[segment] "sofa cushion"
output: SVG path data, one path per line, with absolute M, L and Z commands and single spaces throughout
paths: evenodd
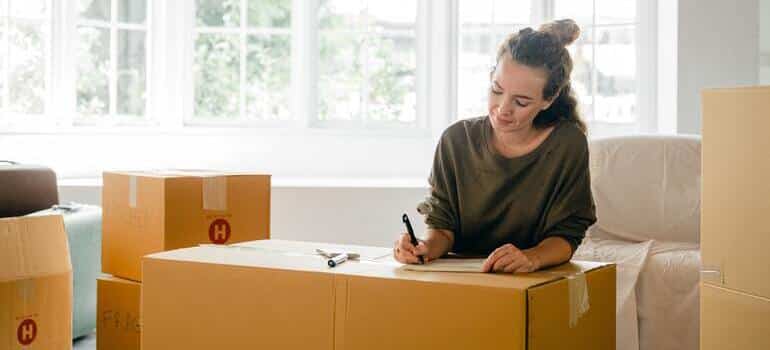
M 593 194 L 597 210 L 597 222 L 589 231 L 589 235 L 600 238 L 636 241 L 654 240 L 699 243 L 701 166 L 701 150 L 700 137 L 679 135 L 663 136 L 629 136 L 598 139 L 590 141 L 590 168 Z

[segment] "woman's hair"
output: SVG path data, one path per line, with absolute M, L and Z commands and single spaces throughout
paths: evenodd
M 572 60 L 566 47 L 577 39 L 580 33 L 580 28 L 572 19 L 563 19 L 544 24 L 537 30 L 528 27 L 508 36 L 500 46 L 497 53 L 496 62 L 506 56 L 511 58 L 516 62 L 534 68 L 543 69 L 547 75 L 547 79 L 543 92 L 543 98 L 549 100 L 557 96 L 549 108 L 538 113 L 533 122 L 535 128 L 544 128 L 564 121 L 574 122 L 582 132 L 586 133 L 587 129 L 585 122 L 581 119 L 577 107 L 577 101 L 570 86 L 570 76 L 573 66 Z

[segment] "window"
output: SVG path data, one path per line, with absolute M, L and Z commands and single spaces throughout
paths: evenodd
M 486 115 L 487 95 L 489 71 L 494 64 L 494 56 L 498 46 L 507 35 L 527 26 L 537 28 L 539 24 L 553 19 L 570 18 L 575 20 L 581 28 L 579 40 L 567 47 L 573 60 L 572 87 L 579 99 L 582 116 L 591 125 L 592 135 L 604 135 L 616 133 L 641 131 L 637 103 L 639 97 L 637 67 L 637 29 L 636 0 L 528 0 L 512 1 L 494 0 L 480 1 L 460 0 L 460 17 L 458 80 L 458 110 L 460 119 Z
M 321 2 L 318 12 L 319 70 L 317 86 L 319 99 L 317 121 L 324 122 L 344 121 L 343 125 L 352 125 L 353 121 L 360 125 L 415 125 L 417 121 L 417 36 L 416 32 L 417 0 L 386 1 L 336 0 L 326 0 Z
M 193 68 L 195 85 L 192 121 L 222 121 L 287 120 L 291 117 L 289 108 L 291 32 L 291 0 L 198 0 L 195 13 L 194 64 Z
M 460 119 L 476 117 L 487 114 L 487 100 L 490 72 L 495 63 L 495 55 L 499 44 L 511 33 L 531 25 L 532 21 L 532 0 L 491 0 L 477 1 L 461 0 L 459 4 L 459 17 L 460 31 L 459 35 L 458 76 L 458 115 Z
M 638 97 L 637 84 L 636 35 L 636 0 L 556 0 L 554 14 L 556 18 L 574 18 L 581 27 L 582 33 L 580 39 L 569 48 L 574 63 L 573 76 L 573 85 L 583 108 L 582 112 L 586 119 L 600 134 L 614 125 L 624 128 L 633 127 L 638 123 L 637 101 Z
M 645 36 L 654 33 L 654 11 L 635 0 L 223 0 L 0 0 L 0 145 L 5 157 L 50 165 L 63 177 L 97 176 L 103 169 L 184 168 L 248 169 L 267 172 L 279 177 L 346 177 L 426 179 L 437 138 L 453 120 L 485 115 L 489 76 L 497 46 L 509 33 L 558 17 L 574 17 L 584 30 L 580 40 L 570 47 L 575 64 L 573 81 L 593 136 L 641 131 L 650 114 L 637 108 L 655 104 L 637 103 L 648 93 L 655 93 L 654 81 L 639 89 L 639 83 L 657 77 L 644 71 L 656 54 L 640 55 L 642 45 L 655 44 Z M 13 146 L 51 143 L 46 150 Z M 88 150 L 88 156 L 64 150 Z
M 148 5 L 146 0 L 78 0 L 76 66 L 76 110 L 79 122 L 90 123 L 104 121 L 139 121 L 148 119 L 147 111 L 148 33 Z
M 42 115 L 48 110 L 49 96 L 51 51 L 50 40 L 51 18 L 51 3 L 46 0 L 5 0 L 0 2 L 0 108 L 6 115 L 17 115 L 21 116 Z

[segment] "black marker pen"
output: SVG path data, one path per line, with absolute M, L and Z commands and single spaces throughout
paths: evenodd
M 413 228 L 411 224 L 407 214 L 405 212 L 402 217 L 402 220 L 404 223 L 410 236 L 411 243 L 416 247 L 419 243 L 414 233 Z M 422 255 L 418 256 L 418 257 L 421 264 L 424 264 L 424 259 Z

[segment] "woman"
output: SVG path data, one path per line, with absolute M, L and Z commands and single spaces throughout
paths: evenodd
M 402 263 L 417 264 L 421 255 L 426 263 L 450 252 L 466 255 L 487 256 L 483 267 L 485 272 L 527 273 L 568 261 L 584 237 L 586 229 L 596 221 L 595 208 L 590 187 L 586 126 L 577 113 L 577 102 L 570 87 L 571 59 L 565 47 L 577 39 L 580 30 L 573 20 L 560 20 L 543 25 L 537 30 L 526 28 L 508 37 L 498 50 L 496 64 L 491 74 L 488 103 L 488 116 L 460 121 L 446 129 L 438 144 L 429 181 L 431 186 L 430 210 L 426 217 L 427 237 L 415 246 L 411 244 L 408 234 L 403 234 L 395 244 L 394 257 Z

